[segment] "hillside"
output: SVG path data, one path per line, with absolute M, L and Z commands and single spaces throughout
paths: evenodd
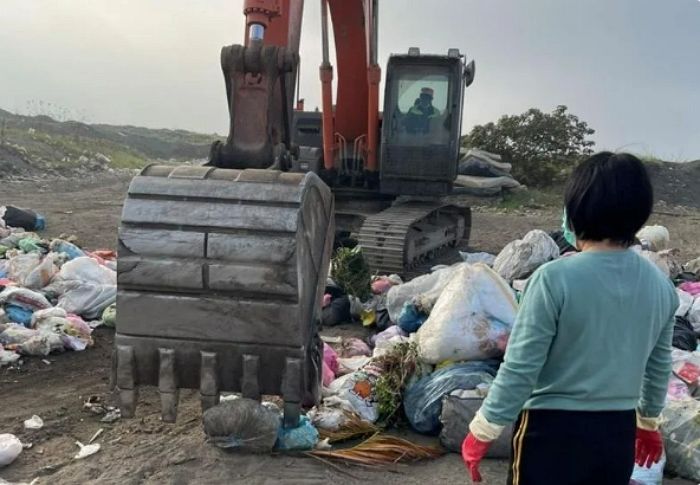
M 181 130 L 153 129 L 131 126 L 119 126 L 104 124 L 89 124 L 73 121 L 57 121 L 47 116 L 22 116 L 0 109 L 0 179 L 27 176 L 77 175 L 91 171 L 129 169 L 139 168 L 154 161 L 180 161 L 206 158 L 211 144 L 218 136 L 200 134 Z

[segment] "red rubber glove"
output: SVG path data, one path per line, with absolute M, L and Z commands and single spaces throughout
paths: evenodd
M 659 462 L 663 453 L 663 443 L 661 433 L 658 431 L 651 431 L 637 428 L 636 435 L 636 439 L 635 443 L 636 447 L 635 463 L 642 467 L 650 468 L 654 464 Z
M 482 441 L 478 439 L 470 432 L 463 441 L 462 446 L 462 458 L 471 475 L 472 482 L 481 482 L 482 478 L 479 469 L 480 463 L 491 445 L 491 442 Z

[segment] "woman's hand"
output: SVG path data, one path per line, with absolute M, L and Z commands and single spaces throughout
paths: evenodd
M 482 441 L 478 439 L 470 432 L 463 441 L 462 446 L 462 457 L 465 464 L 470 473 L 473 482 L 481 482 L 482 478 L 479 470 L 479 466 L 481 461 L 487 452 L 492 442 L 488 441 Z

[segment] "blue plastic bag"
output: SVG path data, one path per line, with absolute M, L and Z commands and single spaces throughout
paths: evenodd
M 297 428 L 285 428 L 282 422 L 279 428 L 277 440 L 275 445 L 275 449 L 285 451 L 304 451 L 314 449 L 319 439 L 319 434 L 317 430 L 306 415 L 301 415 Z
M 62 253 L 66 254 L 69 260 L 72 260 L 76 258 L 85 256 L 85 254 L 80 248 L 70 242 L 58 240 L 51 245 L 51 249 L 55 252 Z
M 442 410 L 442 398 L 453 391 L 475 389 L 479 384 L 491 382 L 496 374 L 499 364 L 498 360 L 487 360 L 461 363 L 455 364 L 438 370 L 418 380 L 407 388 L 404 398 L 404 410 L 409 421 L 414 430 L 423 434 L 436 435 L 440 430 L 440 417 Z
M 33 313 L 32 311 L 16 305 L 9 304 L 5 306 L 5 312 L 7 317 L 10 322 L 21 324 L 27 328 L 31 328 L 31 321 Z
M 404 332 L 411 333 L 416 332 L 429 316 L 417 309 L 416 305 L 409 301 L 410 302 L 405 302 L 398 319 L 397 324 Z

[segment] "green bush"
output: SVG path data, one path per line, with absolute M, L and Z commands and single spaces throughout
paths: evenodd
M 595 132 L 588 124 L 569 112 L 567 106 L 559 105 L 550 113 L 544 113 L 535 107 L 519 115 L 507 115 L 500 118 L 496 124 L 492 122 L 474 127 L 470 133 L 463 138 L 464 147 L 478 148 L 501 155 L 504 161 L 513 164 L 513 176 L 522 183 L 533 186 L 547 186 L 566 178 L 574 165 L 584 157 L 593 153 L 594 142 L 586 138 Z

